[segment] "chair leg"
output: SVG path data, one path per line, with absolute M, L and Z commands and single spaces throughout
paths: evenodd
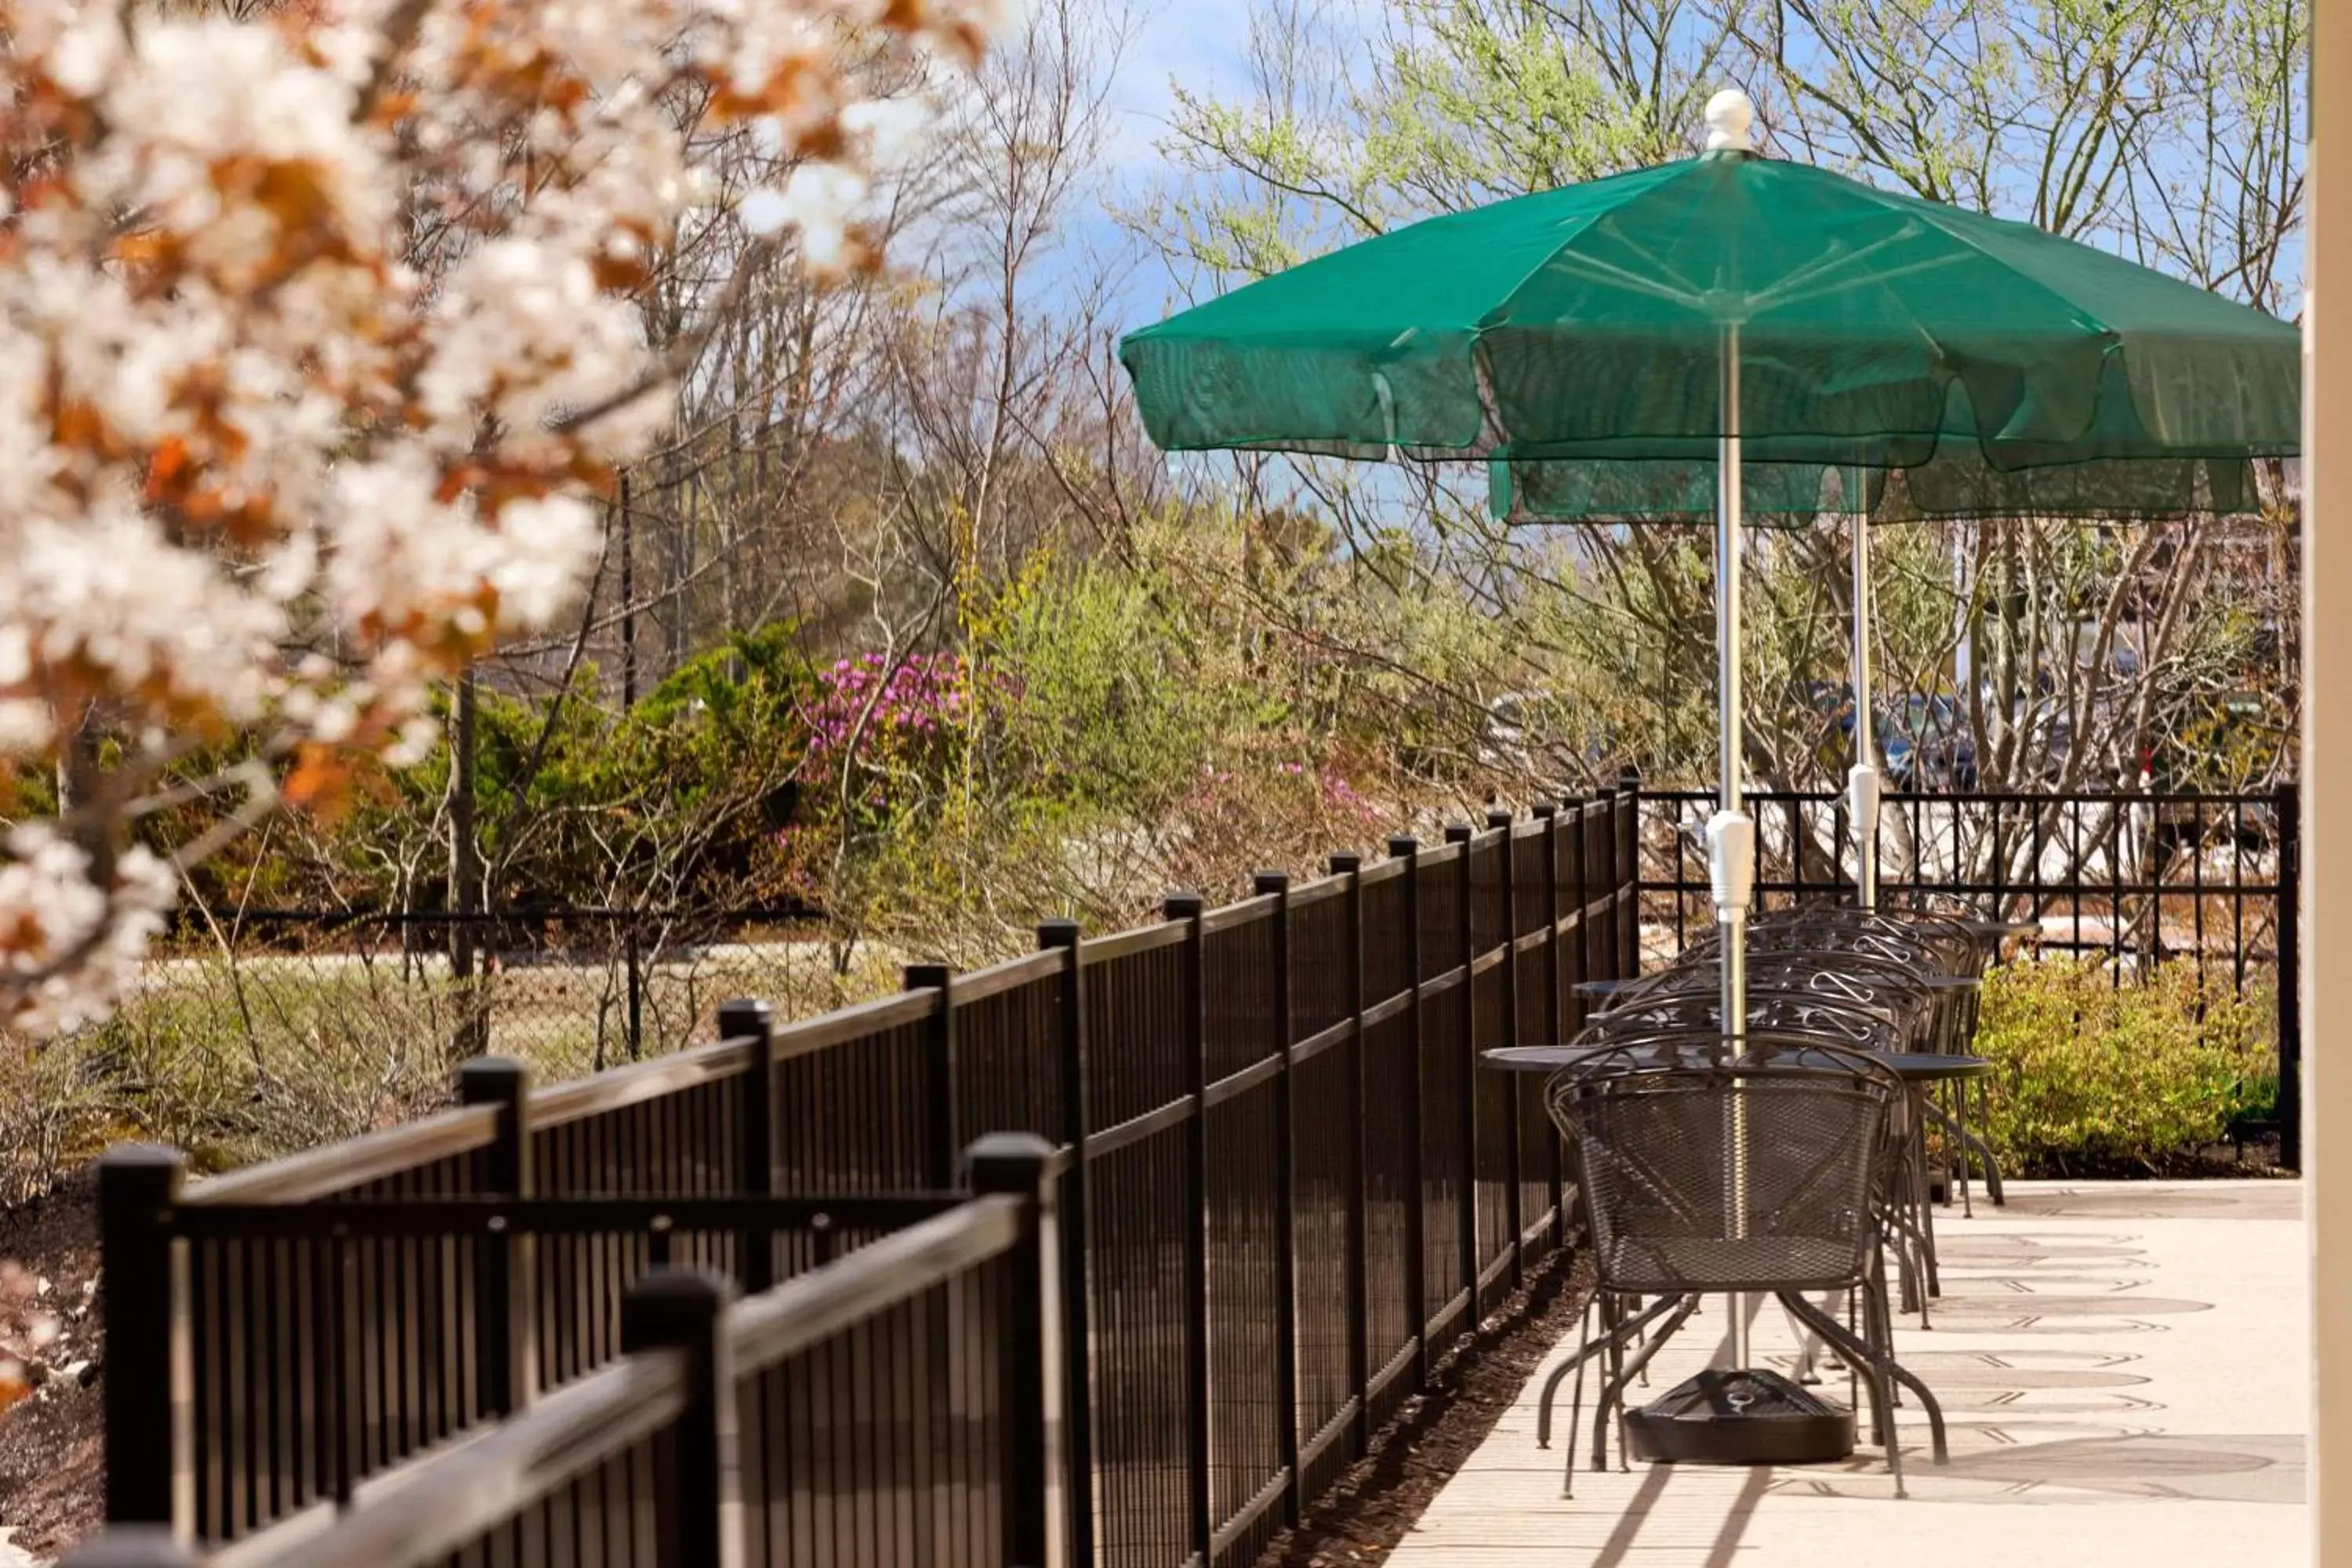
M 1969 1170 L 1969 1157 L 1971 1136 L 1969 1126 L 1967 1083 L 1959 1082 L 1953 1097 L 1959 1138 L 1956 1146 L 1957 1163 L 1964 1218 L 1973 1218 Z
M 1890 1396 L 1899 1400 L 1902 1389 L 1907 1389 L 1916 1395 L 1929 1422 L 1933 1459 L 1938 1466 L 1948 1463 L 1948 1447 L 1945 1419 L 1938 1401 L 1922 1380 L 1904 1367 L 1894 1352 L 1892 1317 L 1885 1313 L 1883 1299 L 1881 1302 L 1880 1332 Z
M 1680 1298 L 1664 1297 L 1657 1305 L 1660 1310 L 1674 1304 L 1675 1311 L 1609 1383 L 1604 1384 L 1595 1404 L 1593 1468 L 1597 1471 L 1606 1468 L 1607 1434 L 1612 1406 L 1621 1403 L 1625 1389 L 1674 1335 L 1683 1327 L 1698 1305 L 1700 1297 L 1694 1295 Z
M 1878 1374 L 1875 1354 L 1869 1342 L 1875 1332 L 1866 1306 L 1864 1331 L 1858 1336 L 1811 1302 L 1783 1295 L 1783 1303 L 1840 1349 L 1868 1391 L 1873 1417 L 1871 1429 L 1874 1439 L 1884 1446 L 1890 1444 L 1895 1425 L 1891 1388 Z
M 1938 1466 L 1949 1463 L 1948 1435 L 1941 1406 L 1926 1384 L 1902 1365 L 1894 1352 L 1892 1319 L 1883 1289 L 1875 1292 L 1864 1284 L 1864 1331 L 1859 1338 L 1827 1314 L 1799 1299 L 1791 1310 L 1822 1332 L 1825 1338 L 1870 1362 L 1882 1383 L 1885 1420 L 1878 1430 L 1882 1443 L 1892 1443 L 1895 1402 L 1898 1387 L 1909 1389 L 1917 1398 L 1929 1421 L 1933 1460 Z
M 2005 1206 L 2005 1199 L 2000 1170 L 1987 1141 L 1972 1131 L 1965 1134 L 1967 1142 L 1977 1150 L 1983 1165 L 1986 1185 L 1989 1196 L 1995 1206 Z
M 1590 1358 L 1579 1357 L 1571 1397 L 1570 1423 L 1564 1450 L 1562 1498 L 1573 1499 L 1574 1461 L 1586 1373 Z M 1539 1423 L 1548 1423 L 1549 1409 L 1548 1405 L 1539 1411 Z M 1586 1317 L 1590 1320 L 1598 1302 L 1597 1295 L 1595 1301 L 1589 1303 Z M 1547 1430 L 1539 1439 L 1539 1444 L 1549 1436 Z
M 1636 1315 L 1604 1329 L 1599 1336 L 1588 1339 L 1570 1358 L 1552 1370 L 1540 1391 L 1538 1415 L 1538 1447 L 1549 1448 L 1552 1421 L 1551 1413 L 1559 1384 L 1594 1355 L 1619 1349 L 1628 1335 L 1664 1314 L 1675 1304 L 1675 1298 L 1664 1298 Z

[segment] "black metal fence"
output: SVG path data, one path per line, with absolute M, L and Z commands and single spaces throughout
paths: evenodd
M 346 1457 L 359 1451 L 358 1401 L 319 1402 L 345 1418 L 320 1429 L 341 1506 L 288 1520 L 232 1553 L 249 1568 L 574 1568 L 578 1563 L 736 1564 L 848 1560 L 1032 1568 L 1060 1562 L 1061 1478 L 1047 1459 L 1061 1422 L 1056 1384 L 1045 1371 L 1064 1354 L 1054 1276 L 1059 1155 L 1034 1135 L 983 1137 L 967 1153 L 971 1196 L 614 1200 L 499 1198 L 415 1203 L 163 1206 L 142 1217 L 172 1237 L 324 1245 L 346 1258 L 363 1239 L 469 1247 L 487 1236 L 509 1249 L 559 1238 L 626 1240 L 652 1255 L 620 1302 L 620 1357 L 454 1447 L 354 1488 Z M 880 1238 L 739 1304 L 719 1275 L 674 1267 L 667 1257 L 688 1237 L 745 1230 L 805 1238 L 870 1233 Z M 163 1567 L 194 1563 L 166 1531 L 134 1551 L 118 1536 L 104 1561 Z M 170 1181 L 170 1159 L 149 1149 L 116 1158 L 109 1169 L 117 1187 Z
M 595 1386 L 631 1348 L 629 1295 L 662 1260 L 711 1269 L 755 1298 L 873 1241 L 881 1218 L 843 1200 L 947 1189 L 962 1141 L 980 1129 L 1039 1134 L 1063 1152 L 1057 1271 L 1066 1417 L 1058 1445 L 1071 1562 L 1119 1568 L 1246 1563 L 1330 1484 L 1479 1319 L 1566 1251 L 1562 1164 L 1538 1098 L 1476 1064 L 1486 1047 L 1565 1037 L 1580 1023 L 1580 981 L 1625 974 L 1638 960 L 1635 802 L 1621 793 L 1449 832 L 1442 847 L 1395 840 L 1379 864 L 1335 857 L 1329 876 L 1300 887 L 1267 874 L 1245 901 L 1218 910 L 1179 896 L 1158 925 L 1098 940 L 1052 923 L 1034 955 L 967 975 L 911 969 L 905 994 L 772 1031 L 758 1004 L 724 1010 L 719 1043 L 540 1090 L 509 1062 L 469 1063 L 457 1108 L 404 1127 L 176 1190 L 176 1166 L 118 1157 L 101 1195 L 108 1287 L 108 1505 L 114 1523 L 162 1525 L 240 1563 L 341 1518 L 446 1446 L 510 1434 L 550 1390 Z M 850 1431 L 940 1377 L 950 1338 L 916 1336 L 907 1354 L 826 1385 L 824 1425 Z M 749 1529 L 775 1564 L 910 1562 L 871 1533 L 801 1530 L 793 1495 L 768 1497 Z
M 2267 984 L 2275 997 L 2279 1089 L 2275 1125 L 2284 1166 L 2299 1169 L 2301 1036 L 2296 876 L 2301 819 L 2296 785 L 2232 795 L 1947 793 L 1887 795 L 1879 827 L 1881 902 L 1966 909 L 1990 917 L 2040 921 L 2042 951 L 2105 958 L 2117 983 L 2158 964 L 2193 964 L 2200 984 L 2226 984 L 2240 995 Z M 1656 953 L 1675 953 L 1713 918 L 1701 826 L 1717 803 L 1711 791 L 1640 790 L 1642 919 L 1645 942 Z M 1759 901 L 1765 906 L 1853 895 L 1851 818 L 1843 796 L 1828 792 L 1755 791 L 1746 796 L 1759 830 Z

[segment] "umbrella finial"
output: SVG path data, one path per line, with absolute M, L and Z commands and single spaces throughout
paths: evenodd
M 1753 102 L 1745 92 L 1737 89 L 1727 89 L 1714 95 L 1706 105 L 1705 119 L 1709 130 L 1707 148 L 1710 152 L 1731 151 L 1752 152 L 1753 148 L 1751 132 L 1755 117 Z

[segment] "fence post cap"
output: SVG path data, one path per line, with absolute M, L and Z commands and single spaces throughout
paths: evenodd
M 1354 852 L 1340 852 L 1330 855 L 1328 860 L 1328 870 L 1335 875 L 1353 874 L 1361 871 L 1365 858 L 1360 854 Z
M 1489 810 L 1486 816 L 1486 825 L 1491 829 L 1507 828 L 1514 825 L 1516 818 L 1511 811 L 1498 807 Z
M 1030 1132 L 1000 1131 L 982 1135 L 967 1147 L 964 1162 L 970 1189 L 976 1194 L 1035 1194 L 1040 1190 L 1057 1152 L 1054 1145 L 1043 1137 Z
M 457 1077 L 459 1098 L 464 1103 L 476 1104 L 520 1098 L 527 1091 L 530 1077 L 529 1066 L 514 1058 L 494 1056 L 470 1058 L 458 1067 Z
M 98 1159 L 101 1183 L 109 1180 L 111 1172 L 115 1180 L 154 1180 L 161 1172 L 176 1175 L 184 1173 L 186 1159 L 183 1152 L 173 1146 L 142 1142 L 126 1142 L 109 1146 Z
M 1082 932 L 1081 923 L 1074 918 L 1059 917 L 1040 921 L 1035 929 L 1040 948 L 1067 948 L 1078 945 Z
M 770 1033 L 772 1026 L 772 1008 L 767 1001 L 751 998 L 737 998 L 722 1004 L 717 1012 L 721 1038 L 737 1038 Z
M 1475 837 L 1475 830 L 1468 824 L 1456 823 L 1447 825 L 1444 834 L 1444 841 L 1448 844 L 1466 842 Z
M 1530 811 L 1532 816 L 1538 819 L 1550 819 L 1557 816 L 1559 809 L 1559 804 L 1549 801 L 1539 801 L 1531 805 Z
M 905 964 L 902 971 L 902 982 L 905 990 L 939 989 L 944 991 L 950 985 L 955 973 L 950 965 L 934 963 L 920 963 Z
M 1290 887 L 1290 878 L 1287 872 L 1277 869 L 1262 869 L 1255 873 L 1253 880 L 1254 892 L 1260 896 L 1286 891 Z
M 1163 900 L 1163 912 L 1169 920 L 1186 920 L 1198 918 L 1205 910 L 1205 901 L 1198 892 L 1179 889 L 1169 892 Z
M 63 1560 L 59 1568 L 201 1568 L 191 1548 L 177 1540 L 169 1527 L 114 1526 L 79 1547 Z
M 1412 836 L 1396 836 L 1390 838 L 1387 844 L 1387 854 L 1393 858 L 1407 858 L 1416 854 L 1420 847 L 1419 840 Z
M 622 1301 L 622 1341 L 625 1352 L 695 1343 L 707 1337 L 733 1298 L 731 1284 L 703 1270 L 662 1266 L 652 1270 L 630 1286 Z

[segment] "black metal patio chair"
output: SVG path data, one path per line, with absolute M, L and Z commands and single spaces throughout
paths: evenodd
M 1606 1468 L 1608 1420 L 1632 1382 L 1708 1294 L 1772 1294 L 1797 1321 L 1837 1348 L 1870 1394 L 1874 1427 L 1901 1494 L 1904 1482 L 1892 1392 L 1897 1381 L 1913 1391 L 1929 1417 L 1936 1462 L 1948 1458 L 1942 1414 L 1931 1393 L 1895 1361 L 1882 1259 L 1888 1136 L 1905 1095 L 1900 1081 L 1868 1055 L 1811 1041 L 1754 1034 L 1728 1057 L 1718 1036 L 1661 1037 L 1612 1046 L 1548 1080 L 1547 1109 L 1570 1144 L 1591 1237 L 1601 1298 L 1647 1303 L 1614 1316 L 1548 1377 L 1539 1400 L 1538 1439 L 1549 1442 L 1551 1405 L 1561 1380 L 1578 1373 L 1569 1440 L 1570 1489 L 1584 1367 L 1598 1355 L 1609 1369 L 1594 1408 L 1593 1468 Z M 1806 1296 L 1843 1291 L 1860 1304 L 1859 1328 L 1850 1328 Z M 1657 1329 L 1630 1359 L 1621 1353 L 1634 1334 Z

